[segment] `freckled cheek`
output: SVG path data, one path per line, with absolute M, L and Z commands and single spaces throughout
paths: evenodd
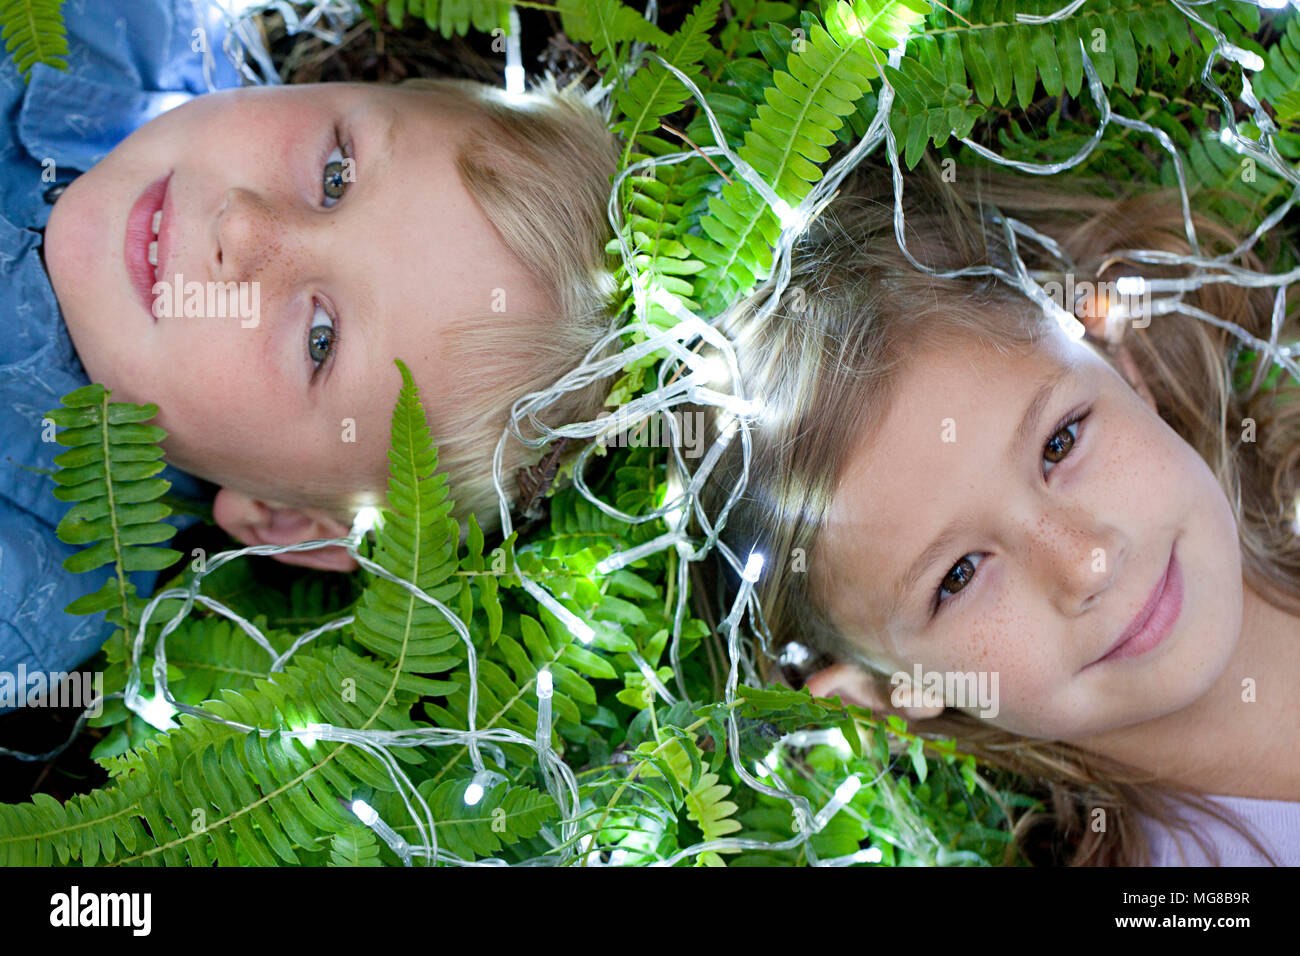
M 1028 706 L 1051 692 L 1061 678 L 1062 667 L 1054 652 L 1060 647 L 1058 637 L 1048 632 L 1045 626 L 1014 610 L 1004 601 L 999 604 L 994 612 L 983 616 L 964 633 L 954 638 L 949 645 L 950 649 L 939 669 L 997 673 L 1001 693 L 1009 695 L 1008 699 L 1021 700 Z

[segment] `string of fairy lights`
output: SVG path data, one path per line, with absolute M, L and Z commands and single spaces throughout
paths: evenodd
M 537 726 L 531 737 L 506 728 L 477 728 L 477 653 L 468 629 L 457 614 L 409 581 L 400 579 L 359 551 L 367 534 L 383 516 L 371 507 L 361 509 L 348 536 L 284 546 L 254 545 L 213 555 L 185 587 L 164 590 L 148 601 L 132 643 L 129 682 L 120 695 L 128 708 L 159 729 L 172 728 L 176 714 L 188 714 L 247 733 L 292 735 L 308 746 L 327 740 L 359 748 L 385 769 L 418 835 L 410 842 L 363 800 L 338 796 L 407 866 L 417 862 L 476 866 L 602 864 L 599 850 L 610 850 L 609 865 L 621 865 L 641 850 L 593 845 L 599 834 L 581 829 L 586 816 L 574 772 L 551 746 L 553 677 L 545 668 L 536 677 Z M 848 749 L 840 730 L 786 734 L 752 773 L 741 762 L 736 710 L 738 681 L 760 682 L 752 654 L 767 651 L 766 630 L 754 589 L 764 569 L 763 554 L 737 555 L 720 537 L 730 509 L 745 491 L 751 453 L 750 429 L 763 420 L 761 396 L 744 396 L 735 347 L 718 329 L 728 312 L 706 320 L 639 268 L 622 224 L 621 189 L 626 180 L 699 155 L 720 156 L 768 204 L 782 225 L 758 308 L 759 321 L 776 310 L 789 283 L 791 248 L 857 165 L 883 143 L 893 174 L 895 236 L 913 266 L 937 278 L 994 275 L 1040 305 L 1074 340 L 1084 337 L 1084 326 L 1039 284 L 1048 274 L 1029 272 L 1017 251 L 1020 241 L 1036 243 L 1067 270 L 1073 268 L 1053 240 L 995 209 L 989 220 L 1005 237 L 1011 270 L 992 265 L 942 272 L 914 259 L 903 238 L 902 175 L 890 119 L 895 91 L 882 76 L 876 113 L 863 137 L 832 166 L 794 208 L 728 145 L 716 117 L 695 82 L 639 43 L 623 74 L 650 57 L 680 81 L 708 121 L 717 145 L 642 160 L 618 172 L 610 192 L 608 215 L 633 295 L 632 319 L 594 345 L 582 363 L 551 386 L 518 400 L 492 455 L 503 536 L 514 528 L 503 480 L 503 451 L 510 436 L 536 450 L 560 438 L 601 439 L 616 429 L 656 416 L 669 428 L 671 459 L 665 504 L 647 513 L 627 514 L 593 493 L 582 476 L 596 441 L 585 444 L 573 469 L 575 490 L 601 512 L 629 524 L 661 521 L 668 529 L 653 539 L 604 558 L 595 569 L 602 576 L 669 549 L 676 551 L 675 611 L 668 645 L 676 695 L 638 654 L 632 658 L 656 696 L 667 705 L 688 698 L 681 663 L 681 638 L 687 607 L 690 566 L 715 550 L 739 576 L 740 587 L 718 631 L 726 636 L 729 665 L 726 683 L 728 754 L 736 775 L 752 790 L 790 802 L 796 821 L 794 837 L 777 843 L 734 836 L 696 843 L 649 865 L 670 866 L 706 851 L 776 851 L 802 846 L 809 864 L 835 866 L 880 862 L 878 846 L 833 859 L 819 859 L 809 839 L 841 811 L 858 816 L 850 801 L 859 789 L 877 782 L 850 775 L 818 810 L 774 773 L 782 748 L 827 743 Z M 166 679 L 166 640 L 197 603 L 229 620 L 269 655 L 268 676 L 281 672 L 299 649 L 354 620 L 347 614 L 303 633 L 281 654 L 249 620 L 200 591 L 202 579 L 233 559 L 342 545 L 366 571 L 395 583 L 438 610 L 465 644 L 470 679 L 466 729 L 363 730 L 318 723 L 288 730 L 253 727 L 174 700 Z M 1248 75 L 1265 67 L 1259 55 L 1236 46 L 1195 11 L 1213 0 L 1170 0 L 1175 7 L 1216 41 L 1199 79 L 1223 105 L 1221 142 L 1292 184 L 1290 194 L 1235 251 L 1213 258 L 1202 257 L 1191 216 L 1182 159 L 1168 134 L 1148 123 L 1115 114 L 1082 40 L 1083 69 L 1101 121 L 1093 136 L 1074 156 L 1055 164 L 1005 159 L 966 137 L 960 141 L 988 160 L 1034 175 L 1054 175 L 1084 162 L 1111 122 L 1154 137 L 1174 161 L 1191 255 L 1179 256 L 1152 250 L 1114 250 L 1126 261 L 1190 266 L 1190 275 L 1179 279 L 1120 278 L 1106 326 L 1108 334 L 1133 316 L 1128 299 L 1144 296 L 1142 315 L 1179 313 L 1217 325 L 1300 381 L 1300 344 L 1279 344 L 1287 286 L 1300 278 L 1300 268 L 1280 274 L 1259 273 L 1233 264 L 1300 199 L 1300 174 L 1280 156 L 1272 139 L 1278 129 L 1254 94 Z M 561 810 L 560 824 L 539 831 L 551 851 L 513 864 L 495 857 L 470 861 L 439 847 L 434 813 L 390 751 L 403 747 L 465 747 L 474 772 L 463 799 L 472 806 L 506 777 L 503 744 L 517 744 L 533 751 L 545 788 Z M 225 54 L 250 83 L 280 83 L 250 19 L 254 14 L 276 10 L 290 33 L 305 31 L 335 44 L 360 12 L 353 0 L 207 0 L 208 12 L 226 26 Z M 613 424 L 607 417 L 549 427 L 536 416 L 564 395 L 661 351 L 656 388 L 627 402 Z M 1215 282 L 1277 288 L 1269 340 L 1181 301 L 1184 293 Z M 716 409 L 719 435 L 693 471 L 684 461 L 674 408 L 687 403 Z M 724 450 L 738 439 L 742 455 L 741 473 L 714 523 L 703 510 L 699 496 Z M 597 629 L 516 567 L 522 588 L 585 645 L 595 642 Z M 1258 140 L 1239 132 L 1231 102 L 1210 74 L 1220 56 L 1242 67 L 1242 102 L 1250 109 Z M 153 644 L 155 697 L 143 697 L 141 669 L 147 626 L 163 600 L 182 601 Z M 518 17 L 512 8 L 506 47 L 506 94 L 523 89 Z M 921 832 L 910 849 L 940 865 L 979 860 L 941 847 L 933 836 Z M 1074 14 L 1087 0 L 1077 0 L 1046 16 L 1016 14 L 1020 23 L 1045 24 Z M 648 320 L 654 306 L 675 320 L 668 328 Z M 592 91 L 588 102 L 603 103 L 615 79 Z M 906 47 L 905 35 L 888 56 L 897 69 Z M 27 760 L 47 760 L 63 748 L 39 755 L 0 751 Z M 748 614 L 755 641 L 742 641 L 742 623 Z M 704 539 L 689 534 L 687 515 L 693 515 Z M 79 733 L 88 714 L 82 713 L 70 740 Z M 645 16 L 658 18 L 653 1 Z

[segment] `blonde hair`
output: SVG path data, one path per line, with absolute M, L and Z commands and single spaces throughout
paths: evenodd
M 893 194 L 887 171 L 859 170 L 796 248 L 789 287 L 778 310 L 763 322 L 753 321 L 754 307 L 771 293 L 765 285 L 724 324 L 737 343 L 745 392 L 763 397 L 765 423 L 755 429 L 747 490 L 731 511 L 722 536 L 739 554 L 790 555 L 800 548 L 810 569 L 838 480 L 854 447 L 882 423 L 909 356 L 965 339 L 1008 354 L 1034 347 L 1053 321 L 1020 293 L 992 277 L 937 279 L 917 270 L 901 253 L 893 232 Z M 1124 341 L 1164 420 L 1207 461 L 1237 515 L 1245 580 L 1269 602 L 1291 613 L 1300 613 L 1300 541 L 1289 526 L 1300 479 L 1300 402 L 1275 403 L 1276 393 L 1257 390 L 1264 368 L 1243 395 L 1232 391 L 1229 362 L 1233 334 L 1196 318 L 1173 314 L 1125 331 Z M 944 183 L 929 163 L 904 189 L 905 239 L 916 260 L 941 271 L 992 263 L 1010 272 L 1011 262 L 1000 228 L 985 225 L 982 206 L 988 203 L 1057 241 L 1074 265 L 1076 277 L 1098 283 L 1123 275 L 1186 276 L 1186 267 L 1137 265 L 1106 258 L 1115 249 L 1157 249 L 1189 254 L 1178 191 L 1162 189 L 1119 199 L 1098 195 L 1102 182 L 1068 188 L 974 169 L 959 169 L 955 183 Z M 1047 788 L 1048 819 L 1026 814 L 1013 824 L 1014 846 L 1022 845 L 1032 826 L 1051 823 L 1072 865 L 1146 865 L 1150 852 L 1137 813 L 1202 838 L 1169 812 L 1181 802 L 1239 827 L 1199 793 L 1194 793 L 1063 742 L 1025 739 L 950 708 L 917 730 L 927 736 L 956 738 L 958 748 Z M 786 560 L 770 560 L 758 587 L 772 654 L 793 640 L 831 659 L 864 663 L 866 658 L 831 624 L 821 583 Z M 1269 339 L 1273 291 L 1213 283 L 1185 296 L 1184 301 Z M 730 442 L 704 500 L 707 513 L 715 517 L 741 469 L 739 442 Z M 1236 248 L 1237 240 L 1222 226 L 1194 213 L 1201 254 L 1213 255 Z M 1029 268 L 1061 269 L 1022 236 L 1017 249 Z M 1258 423 L 1258 442 L 1242 444 L 1233 434 L 1247 416 Z M 1101 806 L 1108 813 L 1105 832 L 1093 832 L 1086 814 Z M 1282 326 L 1281 342 L 1297 337 L 1294 311 Z M 1242 264 L 1263 269 L 1253 251 Z M 1115 355 L 1104 351 L 1106 359 L 1123 374 Z
M 486 533 L 499 527 L 498 497 L 493 482 L 492 458 L 514 402 L 526 394 L 546 388 L 579 363 L 596 342 L 612 328 L 613 274 L 604 247 L 611 231 L 605 214 L 619 147 L 599 109 L 586 103 L 577 84 L 560 89 L 549 75 L 527 93 L 515 94 L 473 80 L 416 77 L 397 84 L 397 88 L 423 91 L 473 116 L 457 149 L 456 168 L 465 188 L 513 255 L 539 283 L 553 309 L 543 314 L 485 313 L 453 318 L 446 331 L 449 349 L 463 367 L 476 369 L 475 388 L 462 391 L 455 406 L 427 410 L 439 456 L 439 471 L 448 474 L 458 520 L 473 514 Z M 601 380 L 564 394 L 538 418 L 553 426 L 597 417 L 608 393 L 608 382 Z M 513 502 L 519 496 L 515 470 L 537 463 L 548 451 L 527 448 L 511 436 L 503 452 L 502 485 Z M 316 503 L 350 524 L 356 488 L 324 494 Z

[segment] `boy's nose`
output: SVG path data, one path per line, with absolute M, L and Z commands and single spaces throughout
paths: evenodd
M 277 276 L 284 277 L 288 263 L 286 243 L 289 239 L 289 229 L 282 216 L 269 201 L 255 192 L 239 187 L 233 187 L 227 191 L 218 216 L 216 262 L 218 278 L 223 281 L 245 281 L 264 280 Z

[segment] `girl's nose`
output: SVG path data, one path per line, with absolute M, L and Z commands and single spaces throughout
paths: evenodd
M 1040 571 L 1055 601 L 1059 603 L 1062 613 L 1071 615 L 1083 612 L 1094 606 L 1120 577 L 1128 550 L 1123 533 L 1113 525 L 1101 521 L 1094 515 L 1073 509 L 1069 514 L 1060 514 L 1046 518 L 1034 534 L 1032 550 L 1042 559 Z

